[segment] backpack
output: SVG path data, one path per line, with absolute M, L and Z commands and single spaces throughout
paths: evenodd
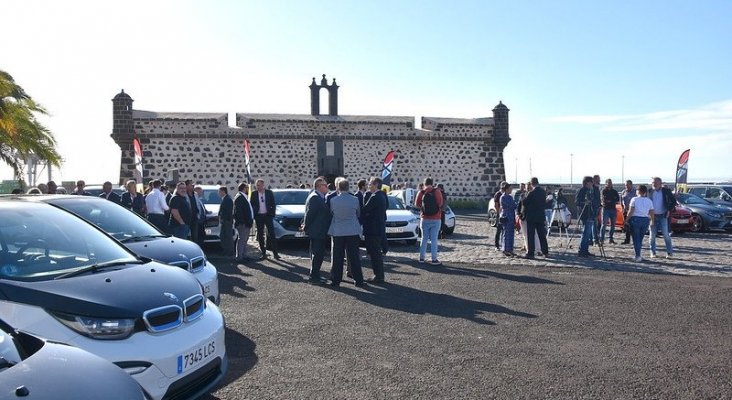
M 422 210 L 425 216 L 429 216 L 438 214 L 440 212 L 435 195 L 434 190 L 429 192 L 423 191 L 422 204 Z

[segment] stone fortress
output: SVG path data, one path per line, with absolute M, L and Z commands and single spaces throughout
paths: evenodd
M 121 149 L 120 182 L 135 178 L 133 138 L 138 138 L 142 148 L 143 180 L 146 184 L 151 179 L 171 179 L 174 169 L 181 180 L 191 179 L 200 184 L 222 184 L 233 190 L 238 183 L 246 180 L 244 140 L 250 141 L 250 164 L 252 179 L 263 178 L 267 186 L 278 188 L 312 182 L 319 175 L 325 176 L 331 181 L 337 176 L 346 176 L 355 188 L 355 180 L 380 175 L 385 155 L 390 151 L 395 151 L 392 183 L 414 187 L 428 175 L 443 184 L 451 199 L 481 200 L 492 195 L 505 176 L 503 150 L 510 140 L 508 125 L 508 108 L 500 102 L 493 110 L 493 117 L 469 119 L 423 117 L 421 130 L 414 127 L 414 117 L 338 115 L 338 87 L 334 78 L 329 85 L 324 74 L 318 85 L 314 77 L 311 86 L 311 114 L 270 114 L 236 113 L 236 127 L 229 126 L 227 113 L 184 113 L 135 110 L 132 106 L 133 99 L 123 90 L 113 98 L 113 132 L 111 136 Z M 323 89 L 327 91 L 329 108 L 327 116 L 320 113 L 320 94 Z

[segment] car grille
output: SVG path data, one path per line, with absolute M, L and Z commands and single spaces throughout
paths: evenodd
M 398 233 L 387 233 L 386 235 L 388 239 L 401 239 L 399 238 L 406 239 L 414 239 L 415 237 L 414 233 L 412 232 L 400 232 Z
M 205 227 L 217 227 L 219 224 L 219 217 L 217 216 L 213 216 L 211 217 L 207 217 L 205 224 Z
M 188 399 L 198 394 L 202 390 L 214 384 L 222 375 L 221 362 L 221 358 L 216 358 L 204 366 L 170 385 L 169 389 L 164 396 L 162 400 L 177 400 Z
M 298 230 L 301 225 L 302 219 L 303 218 L 291 218 L 285 217 L 287 218 L 282 218 L 280 223 L 285 229 L 290 230 Z
M 202 294 L 197 294 L 183 301 L 184 308 L 177 305 L 170 305 L 148 310 L 143 313 L 143 320 L 147 329 L 151 332 L 158 333 L 170 330 L 179 326 L 184 322 L 194 321 L 202 315 L 205 309 L 205 298 Z
M 385 225 L 387 227 L 398 227 L 407 226 L 409 222 L 405 221 L 387 221 Z
M 178 267 L 188 271 L 194 272 L 198 271 L 204 267 L 206 263 L 205 258 L 201 256 L 191 258 L 188 262 L 184 260 L 171 262 L 170 261 L 169 265 Z

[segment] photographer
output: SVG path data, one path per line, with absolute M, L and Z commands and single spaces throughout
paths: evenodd
M 599 208 L 599 197 L 594 197 L 593 179 L 590 175 L 583 178 L 583 187 L 576 193 L 575 203 L 579 212 L 579 219 L 584 225 L 578 254 L 581 258 L 595 256 L 589 252 L 589 244 L 592 238 Z

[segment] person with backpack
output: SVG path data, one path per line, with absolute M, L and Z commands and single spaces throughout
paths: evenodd
M 433 179 L 429 177 L 424 179 L 424 188 L 418 192 L 415 202 L 416 207 L 420 208 L 421 212 L 421 221 L 420 226 L 422 234 L 420 249 L 419 262 L 424 264 L 425 260 L 426 250 L 428 241 L 430 242 L 431 252 L 431 265 L 442 265 L 437 256 L 438 250 L 438 237 L 441 225 L 441 210 L 444 203 L 441 191 L 437 189 L 433 186 Z

